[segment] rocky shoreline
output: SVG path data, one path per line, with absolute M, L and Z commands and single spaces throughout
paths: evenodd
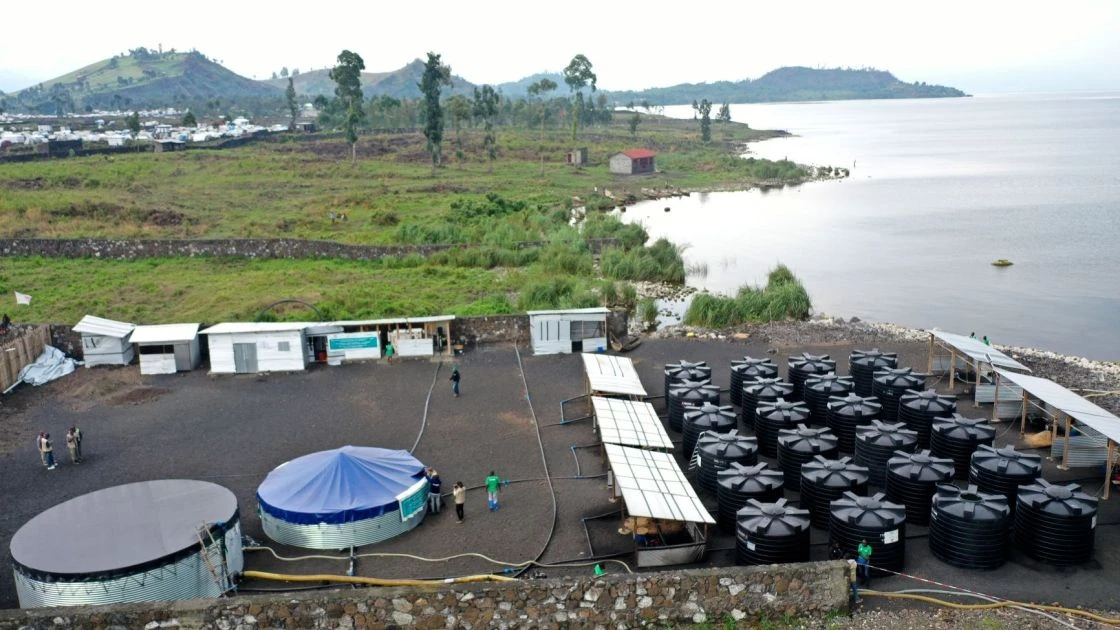
M 666 326 L 649 335 L 656 338 L 693 338 L 699 340 L 760 340 L 777 347 L 824 345 L 845 343 L 874 345 L 888 343 L 926 343 L 930 337 L 926 331 L 888 323 L 866 322 L 857 318 L 845 319 L 821 314 L 804 321 L 786 321 L 756 324 L 746 324 L 728 329 L 715 330 L 681 325 Z M 1120 415 L 1120 363 L 1099 361 L 1037 349 L 995 344 L 996 348 L 1028 366 L 1034 375 L 1048 378 L 1086 397 L 1112 413 Z

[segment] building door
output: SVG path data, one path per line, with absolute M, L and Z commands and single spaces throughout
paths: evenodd
M 258 371 L 257 358 L 257 348 L 255 343 L 232 343 L 235 368 L 235 373 L 255 373 Z
M 190 343 L 178 343 L 173 346 L 174 350 L 174 360 L 177 371 L 190 371 L 193 367 L 191 360 L 191 347 Z

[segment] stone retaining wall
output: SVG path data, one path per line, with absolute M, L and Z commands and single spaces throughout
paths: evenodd
M 529 318 L 527 314 L 503 315 L 462 317 L 454 319 L 452 326 L 453 337 L 457 339 L 462 338 L 467 342 L 468 346 L 487 343 L 508 342 L 529 343 L 530 339 L 529 330 Z
M 728 618 L 738 621 L 768 618 L 819 616 L 846 608 L 848 600 L 847 562 L 828 562 L 760 567 L 734 567 L 645 574 L 613 574 L 602 578 L 533 580 L 516 583 L 463 584 L 425 588 L 378 588 L 267 596 L 246 596 L 214 601 L 194 601 L 166 604 L 63 608 L 26 611 L 0 611 L 0 630 L 55 628 L 119 629 L 199 628 L 223 630 L 266 628 L 317 628 L 374 629 L 399 628 L 555 628 L 667 626 L 678 624 L 723 624 Z
M 40 256 L 54 258 L 98 258 L 120 260 L 173 257 L 234 257 L 254 259 L 316 259 L 377 260 L 389 257 L 402 257 L 414 254 L 424 256 L 462 246 L 455 244 L 405 245 L 386 246 L 354 245 L 336 242 L 295 239 L 211 239 L 201 240 L 155 239 L 136 240 L 124 239 L 0 239 L 0 256 L 17 257 Z M 591 239 L 588 243 L 593 252 L 598 252 L 604 247 L 617 245 L 617 239 Z M 540 247 L 546 245 L 545 241 L 518 242 L 519 248 Z

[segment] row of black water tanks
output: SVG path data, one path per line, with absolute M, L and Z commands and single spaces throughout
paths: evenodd
M 832 538 L 851 551 L 865 538 L 876 548 L 874 566 L 889 570 L 901 570 L 904 560 L 905 523 L 930 524 L 930 544 L 935 557 L 964 568 L 996 568 L 1005 561 L 1007 535 L 1013 521 L 1015 544 L 1036 559 L 1053 564 L 1075 564 L 1087 561 L 1092 553 L 1097 502 L 1074 485 L 1055 486 L 1039 478 L 1041 463 L 1038 457 L 990 447 L 995 430 L 984 421 L 955 415 L 955 398 L 910 388 L 924 385 L 924 376 L 896 368 L 896 359 L 887 353 L 856 351 L 849 361 L 853 377 L 836 377 L 832 360 L 807 354 L 790 359 L 790 383 L 777 380 L 777 367 L 768 359 L 745 358 L 732 364 L 731 401 L 753 411 L 758 439 L 738 434 L 733 407 L 718 405 L 719 389 L 710 383 L 711 369 L 705 364 L 684 362 L 666 367 L 666 391 L 682 390 L 669 398 L 671 428 L 684 432 L 685 450 L 700 459 L 699 485 L 717 495 L 720 526 L 736 532 L 738 560 L 749 564 L 808 560 L 810 526 L 827 528 Z M 865 422 L 885 407 L 893 408 L 903 423 Z M 791 507 L 783 497 L 786 482 L 801 492 L 801 508 Z M 859 386 L 866 391 L 869 381 L 872 392 L 884 395 L 885 405 L 852 392 Z M 967 472 L 972 485 L 965 492 L 947 482 Z M 829 418 L 829 430 L 803 424 L 813 416 Z M 759 452 L 778 459 L 778 470 L 757 463 Z M 865 496 L 869 480 L 886 487 L 886 494 Z M 843 445 L 856 452 L 857 462 L 835 458 Z M 783 400 L 785 396 L 805 398 L 804 404 Z M 914 450 L 932 445 L 935 453 Z

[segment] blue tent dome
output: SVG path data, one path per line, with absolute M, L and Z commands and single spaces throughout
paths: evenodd
M 424 465 L 405 450 L 393 450 L 371 447 L 348 446 L 337 449 L 309 454 L 284 463 L 272 471 L 258 488 L 257 497 L 261 511 L 282 521 L 301 525 L 350 523 L 376 517 L 399 510 L 399 497 L 424 478 Z

